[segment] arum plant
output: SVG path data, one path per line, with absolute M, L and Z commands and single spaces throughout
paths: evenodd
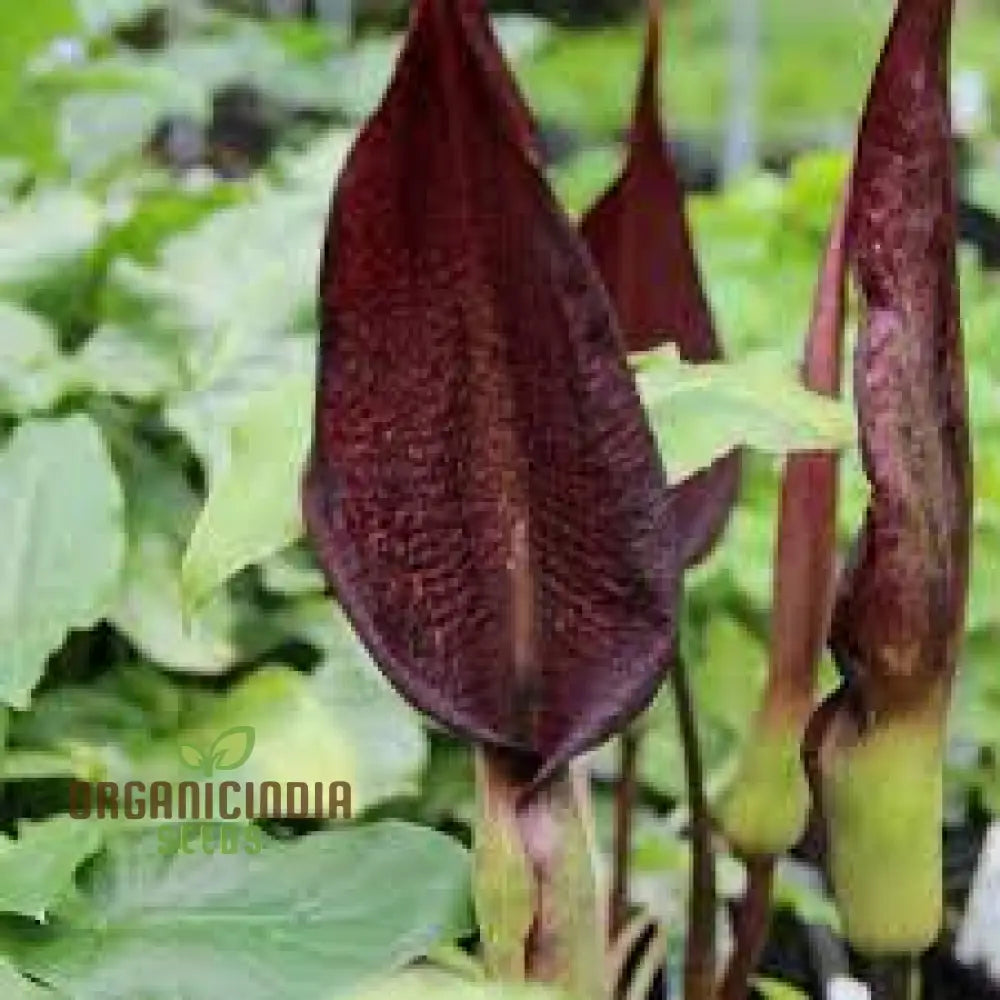
M 721 353 L 686 227 L 681 190 L 664 141 L 658 98 L 659 14 L 652 2 L 644 68 L 624 173 L 575 231 L 542 178 L 531 117 L 494 40 L 481 0 L 417 0 L 389 92 L 347 158 L 333 202 L 321 277 L 321 341 L 314 433 L 302 495 L 307 531 L 336 595 L 384 674 L 411 703 L 477 749 L 476 894 L 485 963 L 496 977 L 557 982 L 581 1000 L 606 997 L 604 911 L 595 873 L 586 786 L 573 766 L 577 755 L 633 724 L 669 672 L 674 676 L 688 753 L 697 853 L 686 981 L 687 1000 L 715 996 L 713 859 L 690 698 L 676 650 L 681 575 L 716 545 L 736 497 L 740 459 L 729 452 L 684 484 L 669 486 L 626 354 L 673 342 L 688 363 L 715 362 Z M 839 393 L 845 271 L 852 264 L 866 309 L 855 368 L 862 450 L 874 494 L 855 556 L 844 573 L 831 622 L 837 463 L 831 454 L 796 455 L 786 467 L 780 530 L 771 682 L 735 787 L 721 809 L 723 825 L 740 853 L 765 862 L 722 996 L 744 995 L 766 912 L 767 860 L 791 846 L 802 832 L 810 802 L 799 754 L 812 709 L 818 657 L 827 633 L 846 676 L 843 693 L 822 712 L 822 799 L 830 821 L 832 878 L 852 941 L 876 952 L 914 949 L 928 942 L 940 922 L 940 731 L 962 622 L 968 550 L 969 460 L 955 277 L 955 224 L 947 116 L 946 49 L 952 6 L 943 0 L 902 0 L 874 85 L 846 203 L 822 269 L 802 377 L 808 389 L 832 396 Z M 626 894 L 619 883 L 616 928 Z
M 952 0 L 900 0 L 871 90 L 844 209 L 830 241 L 806 354 L 804 381 L 819 392 L 838 393 L 845 270 L 853 269 L 864 308 L 854 367 L 862 456 L 872 495 L 865 523 L 833 597 L 837 464 L 834 454 L 791 456 L 785 472 L 778 543 L 771 678 L 754 734 L 720 815 L 730 839 L 751 861 L 751 889 L 744 908 L 740 951 L 723 988 L 724 998 L 745 996 L 745 974 L 762 942 L 770 875 L 768 859 L 790 848 L 804 831 L 810 801 L 799 752 L 814 696 L 819 658 L 827 637 L 845 677 L 840 691 L 814 715 L 808 742 L 820 741 L 821 798 L 828 824 L 830 873 L 849 939 L 861 951 L 876 957 L 917 953 L 936 939 L 942 919 L 941 850 L 943 727 L 962 629 L 968 571 L 971 466 L 956 274 L 956 223 L 948 90 L 948 55 Z
M 769 681 L 735 777 L 720 804 L 719 820 L 731 844 L 747 863 L 748 889 L 738 917 L 735 952 L 720 989 L 723 1000 L 736 1000 L 745 996 L 747 982 L 766 940 L 774 859 L 794 847 L 805 832 L 811 805 L 810 788 L 801 752 L 813 713 L 820 662 L 829 631 L 835 573 L 837 490 L 839 458 L 835 452 L 808 452 L 789 455 L 783 474 L 775 560 L 774 602 Z M 829 240 L 816 295 L 802 370 L 803 382 L 812 390 L 836 397 L 840 392 L 845 301 L 845 216 L 842 211 Z
M 722 352 L 696 259 L 684 210 L 684 195 L 660 118 L 660 90 L 661 6 L 654 0 L 649 0 L 646 44 L 625 166 L 621 176 L 585 215 L 581 230 L 615 305 L 629 352 L 644 352 L 672 343 L 687 363 L 718 362 Z M 690 567 L 701 562 L 718 542 L 737 498 L 740 464 L 738 455 L 730 454 L 671 488 L 671 502 L 678 514 L 676 527 L 683 566 Z
M 830 714 L 821 753 L 824 807 L 829 821 L 831 875 L 848 936 L 859 949 L 877 955 L 903 955 L 925 949 L 937 937 L 942 921 L 941 839 L 944 725 L 963 629 L 968 577 L 971 510 L 971 459 L 956 264 L 956 210 L 948 83 L 953 0 L 901 0 L 871 91 L 860 135 L 846 225 L 846 249 L 861 294 L 863 316 L 855 361 L 855 386 L 864 466 L 871 486 L 871 502 L 853 553 L 840 579 L 831 632 L 831 648 L 845 675 L 843 694 Z
M 685 213 L 683 191 L 669 151 L 660 113 L 661 8 L 658 0 L 649 0 L 647 39 L 625 165 L 621 176 L 586 214 L 581 229 L 612 296 L 630 352 L 649 351 L 672 342 L 687 363 L 705 363 L 720 360 L 721 349 L 693 250 Z M 689 996 L 705 996 L 714 980 L 715 889 L 710 826 L 685 663 L 677 659 L 671 672 L 686 757 L 693 832 L 694 856 L 686 977 Z M 705 558 L 719 540 L 737 497 L 740 469 L 739 455 L 732 453 L 671 488 L 682 567 L 690 568 Z M 628 848 L 630 839 L 631 794 L 638 755 L 639 733 L 634 729 L 623 736 L 611 917 L 614 930 L 622 928 L 627 901 Z
M 490 33 L 480 0 L 418 0 L 393 82 L 346 164 L 333 205 L 322 277 L 322 339 L 315 438 L 303 493 L 306 522 L 322 564 L 355 627 L 389 678 L 416 706 L 479 747 L 478 893 L 488 961 L 501 975 L 560 981 L 583 999 L 604 995 L 601 929 L 579 798 L 567 771 L 571 758 L 626 725 L 650 700 L 673 656 L 680 559 L 666 479 L 628 366 L 616 317 L 591 259 L 540 175 L 529 119 Z

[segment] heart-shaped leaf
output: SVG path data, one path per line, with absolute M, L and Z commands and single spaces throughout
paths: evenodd
M 389 94 L 348 158 L 335 199 L 322 277 L 323 329 L 315 440 L 305 487 L 305 519 L 322 563 L 353 622 L 383 670 L 408 698 L 449 727 L 477 740 L 531 754 L 543 774 L 610 733 L 642 708 L 656 690 L 673 644 L 678 572 L 671 507 L 650 431 L 640 405 L 608 299 L 585 249 L 531 161 L 525 115 L 477 0 L 419 0 Z

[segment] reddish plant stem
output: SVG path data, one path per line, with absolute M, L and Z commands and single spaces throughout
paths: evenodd
M 615 795 L 615 816 L 613 866 L 609 916 L 610 937 L 613 942 L 627 924 L 630 899 L 629 881 L 630 859 L 637 780 L 638 759 L 641 736 L 633 727 L 624 732 L 619 741 L 619 771 Z
M 762 856 L 746 859 L 747 887 L 744 897 L 739 905 L 735 922 L 735 948 L 725 973 L 719 995 L 719 1000 L 747 1000 L 750 979 L 756 969 L 767 942 L 770 922 L 775 864 L 775 858 Z
M 679 653 L 670 674 L 678 719 L 685 766 L 690 818 L 690 832 L 692 859 L 688 933 L 685 956 L 685 1000 L 712 1000 L 715 994 L 716 952 L 716 914 L 717 898 L 714 851 L 712 839 L 712 821 L 706 792 L 704 771 L 694 706 L 686 665 Z

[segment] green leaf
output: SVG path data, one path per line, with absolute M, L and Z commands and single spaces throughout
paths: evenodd
M 774 884 L 774 907 L 789 910 L 805 925 L 825 926 L 838 935 L 842 934 L 842 924 L 836 904 L 824 891 L 822 883 L 808 867 L 803 874 L 797 867 L 798 862 L 781 862 L 778 867 Z
M 90 336 L 82 348 L 72 359 L 72 378 L 76 387 L 99 394 L 119 396 L 138 401 L 154 400 L 163 396 L 180 385 L 182 376 L 175 357 L 166 345 L 159 344 L 139 331 L 108 324 L 100 327 Z
M 50 410 L 70 393 L 80 392 L 122 397 L 138 401 L 154 400 L 180 385 L 181 373 L 176 361 L 165 347 L 135 331 L 109 324 L 99 327 L 75 354 L 65 354 L 60 351 L 55 330 L 42 318 L 19 307 L 0 302 L 0 410 L 20 416 Z
M 791 226 L 808 227 L 818 239 L 825 239 L 830 225 L 832 210 L 843 193 L 850 168 L 850 158 L 840 150 L 819 152 L 801 156 L 793 163 L 785 194 L 785 222 Z
M 340 82 L 333 67 L 324 58 L 308 61 L 293 59 L 265 26 L 245 18 L 216 21 L 216 30 L 196 35 L 177 33 L 171 44 L 153 52 L 118 51 L 92 65 L 83 76 L 114 77 L 126 80 L 130 89 L 142 92 L 160 105 L 162 114 L 187 114 L 202 120 L 209 117 L 213 94 L 236 81 L 244 83 L 288 106 L 337 110 L 336 93 Z
M 253 396 L 232 430 L 231 458 L 225 470 L 212 481 L 207 501 L 193 532 L 182 565 L 182 587 L 186 601 L 197 607 L 205 597 L 242 569 L 279 551 L 299 537 L 302 532 L 299 495 L 301 475 L 309 447 L 313 405 L 312 378 L 291 377 Z
M 953 708 L 950 719 L 950 734 L 953 740 L 961 741 L 971 746 L 988 748 L 991 752 L 982 767 L 993 772 L 993 781 L 1000 779 L 1000 772 L 988 762 L 1000 746 L 1000 673 L 996 670 L 997 649 L 1000 644 L 1000 629 L 993 629 L 970 632 L 964 644 Z
M 672 348 L 646 353 L 637 359 L 637 382 L 672 480 L 686 478 L 737 447 L 746 446 L 760 451 L 781 455 L 796 451 L 838 449 L 850 446 L 856 439 L 855 421 L 847 404 L 806 391 L 798 377 L 769 355 L 732 363 L 686 364 Z
M 62 102 L 58 125 L 58 142 L 61 155 L 75 178 L 87 178 L 104 171 L 123 158 L 140 153 L 163 113 L 162 104 L 146 94 L 127 92 L 73 93 Z
M 235 609 L 224 593 L 220 593 L 193 615 L 185 616 L 179 582 L 181 551 L 179 542 L 167 534 L 140 525 L 130 529 L 130 537 L 123 584 L 118 601 L 110 614 L 113 621 L 149 656 L 163 666 L 188 673 L 215 675 L 227 672 L 238 659 L 238 648 L 233 633 L 236 623 Z
M 176 235 L 162 246 L 157 265 L 151 268 L 120 260 L 113 271 L 116 284 L 128 295 L 148 301 L 153 307 L 151 320 L 156 326 L 179 331 L 185 351 L 185 367 L 194 384 L 204 386 L 226 375 L 242 359 L 271 346 L 277 335 L 310 325 L 314 311 L 315 279 L 319 264 L 329 192 L 328 185 L 324 193 L 311 187 L 286 191 L 267 190 L 255 201 L 217 212 L 192 231 Z M 335 178 L 336 164 L 329 164 L 328 184 Z
M 124 557 L 123 500 L 120 486 L 97 427 L 86 417 L 76 416 L 56 421 L 31 421 L 18 427 L 0 457 L 0 508 L 3 512 L 8 543 L 0 548 L 0 646 L 3 668 L 0 672 L 0 700 L 23 709 L 42 674 L 47 657 L 61 646 L 70 628 L 88 628 L 107 610 L 119 580 Z
M 1000 610 L 996 597 L 997 567 L 1000 563 L 1000 524 L 988 524 L 980 527 L 975 536 L 972 553 L 972 571 L 967 616 L 967 627 L 971 632 L 1000 624 Z
M 238 620 L 236 609 L 226 593 L 219 592 L 196 613 L 185 618 L 181 601 L 180 574 L 183 542 L 191 528 L 198 503 L 179 467 L 138 447 L 123 461 L 128 509 L 129 536 L 123 583 L 110 616 L 113 622 L 134 641 L 140 649 L 159 664 L 179 671 L 215 675 L 230 669 L 240 654 L 233 634 Z
M 13 3 L 4 4 L 3 29 L 0 33 L 0 152 L 14 151 L 17 155 L 33 153 L 37 150 L 24 147 L 25 131 L 43 145 L 52 138 L 46 134 L 50 124 L 40 107 L 31 107 L 24 92 L 30 64 L 38 59 L 56 37 L 73 35 L 80 28 L 72 0 L 37 0 L 31 4 Z M 29 110 L 36 121 L 25 121 Z M 0 248 L 7 245 L 0 239 Z
M 373 37 L 364 39 L 342 55 L 334 57 L 331 61 L 336 72 L 334 78 L 337 82 L 332 96 L 340 109 L 351 119 L 359 121 L 370 115 L 385 92 L 400 49 L 400 40 L 398 36 L 388 37 Z
M 396 35 L 389 37 L 372 37 L 361 40 L 345 53 L 330 59 L 330 74 L 324 81 L 327 95 L 331 104 L 351 119 L 359 121 L 366 118 L 372 113 L 385 91 L 400 49 L 401 36 Z M 510 60 L 522 60 L 543 47 L 551 32 L 549 26 L 539 19 L 523 15 L 501 15 L 493 19 L 493 27 L 501 46 Z
M 21 307 L 4 301 L 0 301 L 0 330 L 4 334 L 0 339 L 0 379 L 7 382 L 19 375 L 31 372 L 51 362 L 59 355 L 55 332 L 46 321 Z
M 255 1000 L 294 997 L 298 1000 L 330 1000 L 347 995 L 372 977 L 400 967 L 465 930 L 468 872 L 466 852 L 454 841 L 430 830 L 396 823 L 318 833 L 287 843 L 265 841 L 261 853 L 158 855 L 158 836 L 128 838 L 98 873 L 91 912 L 70 913 L 59 936 L 23 950 L 22 961 L 31 972 L 78 1000 L 214 1000 L 223 995 Z
M 25 978 L 4 958 L 0 958 L 0 994 L 8 1000 L 55 1000 L 54 996 L 49 990 L 38 985 Z
M 725 544 L 720 547 L 718 564 L 727 569 L 738 591 L 757 608 L 764 611 L 770 608 L 773 592 L 773 562 L 777 513 L 776 509 L 761 510 L 744 504 L 736 509 L 728 527 Z
M 275 386 L 276 371 L 289 379 L 310 378 L 315 367 L 315 345 L 304 338 L 275 339 L 264 349 L 245 355 L 214 379 L 198 383 L 197 387 L 173 399 L 164 414 L 167 425 L 182 434 L 202 464 L 209 484 L 224 473 L 231 463 L 234 426 L 248 414 L 255 398 Z
M 0 838 L 0 911 L 19 914 L 41 921 L 53 906 L 72 890 L 75 871 L 83 861 L 100 849 L 101 835 L 97 825 L 65 816 L 60 816 L 38 823 L 21 823 L 18 840 Z
M 303 600 L 286 621 L 292 626 L 296 618 L 301 625 L 303 636 L 311 640 L 321 652 L 322 660 L 313 677 L 313 690 L 331 729 L 352 745 L 355 764 L 353 785 L 355 810 L 360 810 L 390 797 L 416 793 L 418 780 L 427 759 L 427 739 L 419 716 L 389 684 L 374 663 L 341 610 L 330 599 Z
M 753 984 L 764 1000 L 808 1000 L 808 995 L 795 987 L 770 978 L 756 978 Z
M 312 191 L 319 195 L 324 192 L 328 193 L 335 180 L 338 169 L 345 161 L 356 139 L 356 130 L 337 128 L 322 135 L 302 151 L 278 151 L 275 157 L 276 167 L 286 186 L 302 190 Z
M 767 650 L 757 638 L 735 619 L 724 615 L 717 615 L 710 619 L 696 650 L 687 654 L 706 767 L 711 779 L 721 775 L 737 754 L 759 702 L 767 674 Z M 685 797 L 684 768 L 674 703 L 668 692 L 662 692 L 648 713 L 641 773 L 644 783 L 669 795 Z
M 50 189 L 35 195 L 0 214 L 0 285 L 23 285 L 44 280 L 56 270 L 89 250 L 96 244 L 103 222 L 103 216 L 99 205 L 80 193 L 69 189 Z
M 19 416 L 49 408 L 57 401 L 63 389 L 64 375 L 64 360 L 60 353 L 55 330 L 43 319 L 17 306 L 0 301 L 0 410 Z
M 74 0 L 81 20 L 91 34 L 100 34 L 112 29 L 115 25 L 134 21 L 149 10 L 157 6 L 156 0 Z
M 0 156 L 0 210 L 7 210 L 19 186 L 23 184 L 27 177 L 27 170 L 25 164 L 19 160 Z
M 211 780 L 249 782 L 349 782 L 352 811 L 355 816 L 390 798 L 417 795 L 428 754 L 427 738 L 419 717 L 392 689 L 377 670 L 336 605 L 323 599 L 296 602 L 290 610 L 270 615 L 275 636 L 281 644 L 304 640 L 314 646 L 321 662 L 311 675 L 280 665 L 263 666 L 221 694 L 209 691 L 186 694 L 182 709 L 151 714 L 143 708 L 147 702 L 160 700 L 156 691 L 143 697 L 141 710 L 120 689 L 122 680 L 107 684 L 108 690 L 59 688 L 41 697 L 34 725 L 22 724 L 17 732 L 22 745 L 66 748 L 83 766 L 97 767 L 101 778 L 122 783 L 133 780 L 175 782 L 191 779 L 191 769 L 202 771 L 215 754 L 210 748 L 220 735 L 237 728 L 254 730 L 252 754 L 233 769 L 216 768 Z M 168 692 L 176 690 L 161 678 Z
M 301 597 L 326 593 L 327 583 L 313 556 L 303 545 L 291 547 L 264 560 L 260 566 L 262 582 L 266 589 L 275 594 L 291 597 Z
M 162 671 L 134 661 L 127 661 L 118 667 L 84 683 L 54 685 L 35 697 L 30 713 L 16 713 L 12 719 L 12 742 L 19 747 L 40 747 L 64 750 L 88 749 L 140 742 L 144 745 L 148 742 L 150 733 L 177 730 L 183 695 Z
M 536 16 L 518 13 L 501 14 L 491 17 L 493 30 L 506 59 L 511 62 L 517 62 L 529 58 L 542 50 L 551 37 L 554 30 L 548 22 Z
M 330 652 L 312 677 L 285 668 L 276 666 L 260 669 L 203 712 L 194 728 L 187 729 L 182 738 L 199 746 L 210 744 L 217 734 L 238 726 L 255 730 L 252 756 L 224 778 L 240 781 L 323 782 L 345 781 L 351 784 L 353 812 L 357 814 L 388 798 L 415 793 L 420 772 L 426 760 L 426 739 L 417 716 L 387 685 L 345 625 L 344 648 L 340 654 Z M 328 606 L 326 615 L 342 617 L 335 607 Z
M 180 691 L 162 671 L 131 664 L 84 686 L 61 685 L 38 696 L 33 712 L 16 718 L 15 739 L 19 746 L 59 751 L 33 763 L 22 755 L 10 763 L 65 776 L 67 772 L 87 780 L 179 782 L 192 779 L 192 770 L 203 774 L 214 753 L 210 748 L 220 735 L 239 727 L 255 730 L 251 756 L 232 771 L 215 767 L 214 781 L 349 782 L 354 816 L 388 799 L 417 794 L 428 755 L 427 738 L 417 714 L 388 686 L 356 639 L 335 605 L 317 600 L 299 614 L 315 614 L 314 640 L 323 661 L 310 676 L 286 667 L 265 666 L 221 694 L 210 691 Z M 304 635 L 310 625 L 303 623 L 299 632 L 291 619 L 276 623 L 285 642 Z

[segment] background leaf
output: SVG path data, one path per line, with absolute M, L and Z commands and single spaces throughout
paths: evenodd
M 93 247 L 100 233 L 103 217 L 100 207 L 88 197 L 78 191 L 66 189 L 48 189 L 0 214 L 0 285 L 21 285 L 42 280 L 55 270 Z
M 20 824 L 18 840 L 0 838 L 0 911 L 20 914 L 42 922 L 52 906 L 68 894 L 72 888 L 74 875 L 80 864 L 99 849 L 102 836 L 96 824 L 62 815 L 42 822 Z
M 640 390 L 672 480 L 685 478 L 741 445 L 778 455 L 805 450 L 839 449 L 854 444 L 856 433 L 850 406 L 804 390 L 796 374 L 771 355 L 735 362 L 687 364 L 673 351 L 665 348 L 639 356 L 637 374 Z
M 13 966 L 4 959 L 0 958 L 0 990 L 4 996 L 10 1000 L 55 1000 L 54 993 L 22 977 Z
M 118 459 L 123 471 L 128 512 L 128 547 L 122 586 L 110 615 L 114 622 L 148 657 L 172 669 L 199 674 L 222 674 L 232 667 L 240 654 L 235 635 L 237 611 L 227 594 L 219 592 L 196 612 L 185 616 L 180 585 L 180 569 L 183 546 L 197 511 L 197 497 L 181 471 L 143 445 L 129 444 L 127 453 Z
M 56 421 L 38 421 L 21 424 L 0 456 L 0 501 L 10 541 L 0 549 L 0 692 L 0 699 L 14 706 L 26 707 L 30 693 L 42 675 L 47 657 L 61 645 L 70 629 L 90 626 L 106 611 L 121 571 L 124 552 L 123 501 L 120 486 L 97 427 L 87 418 L 79 415 Z
M 464 929 L 468 870 L 465 852 L 453 841 L 437 833 L 395 822 L 376 826 L 319 833 L 286 844 L 266 840 L 261 854 L 159 856 L 157 835 L 129 838 L 115 847 L 108 863 L 97 872 L 90 908 L 75 910 L 62 934 L 24 949 L 20 957 L 24 967 L 79 1000 L 177 1000 L 213 1000 L 235 993 L 250 1000 L 336 1000 L 375 974 L 399 967 Z
M 308 450 L 312 420 L 312 379 L 291 377 L 252 397 L 243 413 L 233 426 L 231 456 L 227 467 L 214 478 L 205 505 L 195 527 L 182 564 L 182 584 L 186 601 L 196 607 L 208 594 L 245 566 L 262 560 L 295 541 L 302 533 L 299 486 Z
M 0 301 L 0 410 L 23 416 L 50 407 L 58 398 L 62 390 L 62 361 L 55 329 L 42 318 L 16 305 Z

